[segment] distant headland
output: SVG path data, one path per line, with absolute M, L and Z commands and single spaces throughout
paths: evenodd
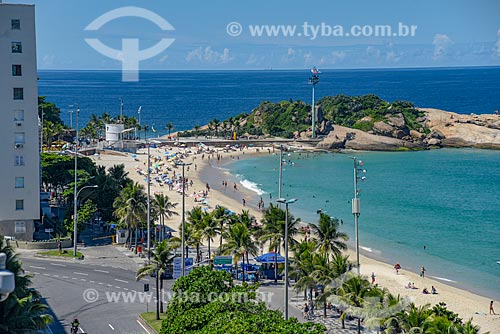
M 317 139 L 314 143 L 316 148 L 330 150 L 352 149 L 359 150 L 390 151 L 413 150 L 447 147 L 470 147 L 490 149 L 500 149 L 500 118 L 499 114 L 464 115 L 431 108 L 417 108 L 411 102 L 403 101 L 387 102 L 375 95 L 353 96 L 338 95 L 322 97 L 316 105 L 316 129 Z M 221 122 L 215 119 L 204 126 L 196 126 L 193 130 L 176 133 L 178 137 L 208 136 L 212 137 L 261 139 L 281 138 L 300 140 L 311 140 L 311 106 L 304 102 L 290 100 L 276 103 L 265 101 L 260 103 L 250 114 L 244 113 Z

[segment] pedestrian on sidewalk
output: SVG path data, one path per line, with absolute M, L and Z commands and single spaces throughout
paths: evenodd
M 303 315 L 304 319 L 309 319 L 309 308 L 307 303 L 304 304 Z

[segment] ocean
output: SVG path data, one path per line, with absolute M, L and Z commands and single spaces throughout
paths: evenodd
M 500 298 L 500 266 L 495 262 L 500 261 L 500 175 L 497 170 L 500 165 L 500 155 L 498 151 L 467 149 L 442 149 L 429 151 L 409 152 L 351 152 L 344 154 L 319 154 L 295 153 L 285 154 L 284 158 L 288 162 L 284 165 L 282 196 L 286 198 L 298 198 L 297 202 L 289 205 L 292 214 L 305 222 L 316 223 L 319 218 L 316 212 L 320 209 L 332 216 L 342 220 L 341 229 L 350 235 L 350 245 L 354 247 L 354 222 L 350 202 L 353 197 L 353 162 L 348 156 L 354 155 L 365 163 L 367 181 L 357 183 L 360 190 L 361 214 L 359 219 L 360 247 L 363 254 L 390 263 L 399 262 L 405 269 L 418 273 L 421 266 L 425 266 L 428 275 L 444 282 L 493 298 Z M 266 203 L 272 198 L 277 199 L 279 158 L 277 154 L 252 159 L 232 161 L 225 166 L 241 184 L 255 193 L 253 204 L 262 196 Z
M 404 268 L 416 271 L 422 264 L 426 267 L 428 275 L 492 298 L 500 299 L 500 247 L 500 177 L 498 171 L 500 152 L 468 149 L 445 149 L 432 151 L 391 153 L 377 152 L 352 152 L 366 163 L 367 181 L 361 184 L 360 244 L 369 256 L 389 262 L 400 262 Z M 310 101 L 311 88 L 308 82 L 309 71 L 168 71 L 142 72 L 138 83 L 121 83 L 121 73 L 112 71 L 39 71 L 39 94 L 61 107 L 61 117 L 68 126 L 70 105 L 78 104 L 81 110 L 80 126 L 87 121 L 92 113 L 119 115 L 120 98 L 124 100 L 124 115 L 138 116 L 137 111 L 141 105 L 141 124 L 152 126 L 157 130 L 150 137 L 166 134 L 165 124 L 172 121 L 175 131 L 190 129 L 196 124 L 203 125 L 215 118 L 223 120 L 243 112 L 249 112 L 264 100 L 277 101 L 290 99 Z M 491 113 L 500 108 L 500 68 L 480 68 L 361 70 L 323 70 L 316 91 L 317 98 L 341 93 L 348 95 L 376 94 L 387 100 L 408 100 L 420 107 L 433 107 L 465 114 Z M 299 198 L 298 202 L 290 206 L 293 214 L 308 223 L 317 220 L 316 210 L 322 209 L 344 221 L 342 228 L 353 237 L 354 229 L 350 201 L 353 195 L 352 162 L 346 154 L 309 155 L 293 153 L 285 158 L 295 164 L 285 166 L 283 196 Z M 278 157 L 271 155 L 254 159 L 236 161 L 226 166 L 243 185 L 268 202 L 270 192 L 276 199 Z
M 250 113 L 261 101 L 267 100 L 276 102 L 291 99 L 311 102 L 311 87 L 308 83 L 309 70 L 281 71 L 141 71 L 139 82 L 122 82 L 120 71 L 39 71 L 39 95 L 46 96 L 48 101 L 54 102 L 61 110 L 61 119 L 70 126 L 70 105 L 78 104 L 80 108 L 80 126 L 88 121 L 92 112 L 100 116 L 104 111 L 115 117 L 119 115 L 120 99 L 124 100 L 123 114 L 138 117 L 137 111 L 141 105 L 141 124 L 153 126 L 156 131 L 148 136 L 166 135 L 166 123 L 173 122 L 174 131 L 190 129 L 196 124 L 203 125 L 215 118 L 221 121 L 244 112 Z M 319 83 L 316 87 L 316 98 L 337 94 L 354 95 L 375 94 L 386 100 L 408 100 L 420 107 L 433 107 L 464 114 L 477 113 L 491 113 L 500 108 L 500 67 L 478 68 L 362 70 L 322 70 Z

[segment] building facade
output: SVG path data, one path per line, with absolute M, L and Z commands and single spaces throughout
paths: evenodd
M 0 161 L 0 235 L 14 237 L 19 240 L 32 240 L 34 229 L 34 221 L 40 218 L 40 173 L 38 103 L 36 50 L 35 21 L 35 10 L 34 5 L 7 4 L 0 1 L 0 146 L 2 155 Z

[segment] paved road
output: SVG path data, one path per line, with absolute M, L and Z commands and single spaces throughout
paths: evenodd
M 80 333 L 97 334 L 111 333 L 115 334 L 148 333 L 136 320 L 138 314 L 146 311 L 147 305 L 150 311 L 155 309 L 155 282 L 153 278 L 135 282 L 135 270 L 121 268 L 104 264 L 90 263 L 85 260 L 76 262 L 32 257 L 25 254 L 20 257 L 23 262 L 23 268 L 28 272 L 34 274 L 33 284 L 45 298 L 45 302 L 49 305 L 54 313 L 56 321 L 51 327 L 54 334 L 69 333 L 69 325 L 74 317 L 78 317 L 81 324 Z M 142 294 L 144 283 L 150 283 L 150 294 Z M 165 287 L 170 289 L 172 281 L 165 281 Z

